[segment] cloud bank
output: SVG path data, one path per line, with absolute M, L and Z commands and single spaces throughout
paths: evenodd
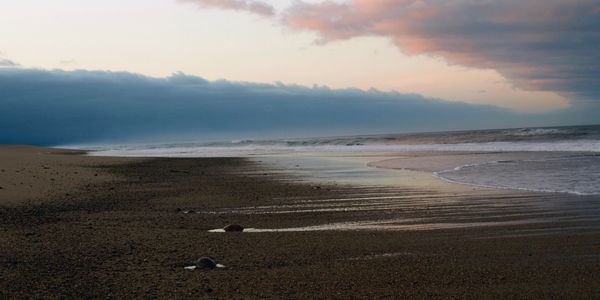
M 0 67 L 16 67 L 20 66 L 19 64 L 11 60 L 7 59 L 0 58 Z
M 224 81 L 208 81 L 202 78 L 178 73 L 166 78 L 152 78 L 136 74 L 89 71 L 40 70 L 19 68 L 1 68 L 0 75 L 0 143 L 17 143 L 49 145 L 135 141 L 155 142 L 221 140 L 244 138 L 261 138 L 386 133 L 523 126 L 534 125 L 530 115 L 519 114 L 495 107 L 442 101 L 423 97 L 419 95 L 349 89 L 336 90 L 323 87 L 307 87 L 279 84 L 261 84 Z

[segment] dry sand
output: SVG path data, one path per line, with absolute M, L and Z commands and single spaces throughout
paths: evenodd
M 471 299 L 494 298 L 598 298 L 600 294 L 600 232 L 594 226 L 576 218 L 556 223 L 530 223 L 429 230 L 364 230 L 249 233 L 211 233 L 207 231 L 234 223 L 256 228 L 289 228 L 341 222 L 396 218 L 415 219 L 417 224 L 472 222 L 491 222 L 523 219 L 531 203 L 560 200 L 564 196 L 506 193 L 467 195 L 450 195 L 417 187 L 386 188 L 318 185 L 301 183 L 262 167 L 259 163 L 236 158 L 186 159 L 124 159 L 78 156 L 74 152 L 25 147 L 1 147 L 0 152 L 0 187 L 0 298 L 176 298 L 309 298 L 316 299 L 389 298 L 429 299 L 466 298 Z M 399 203 L 366 203 L 393 207 L 389 209 L 328 210 L 298 211 L 307 207 L 305 203 L 316 203 L 324 207 L 342 207 L 366 195 L 396 195 Z M 209 256 L 227 267 L 209 271 L 188 271 L 183 268 L 202 256 Z M 595 205 L 597 198 L 578 200 Z M 495 213 L 494 203 L 502 203 L 497 208 L 502 214 Z
M 85 152 L 75 150 L 55 149 L 43 148 L 19 145 L 0 145 L 0 206 L 12 206 L 27 202 L 33 204 L 40 204 L 48 199 L 66 195 L 69 192 L 84 184 L 100 184 L 114 177 L 108 175 L 104 172 L 99 172 L 96 167 L 120 163 L 127 160 L 116 158 L 103 158 L 91 159 L 81 155 Z

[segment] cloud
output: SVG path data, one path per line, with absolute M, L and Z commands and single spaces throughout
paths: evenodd
M 59 64 L 66 66 L 67 65 L 72 65 L 77 63 L 77 61 L 73 59 L 64 59 L 59 61 Z
M 8 59 L 4 59 L 0 58 L 0 67 L 16 67 L 20 66 L 19 64 L 13 61 Z
M 313 88 L 294 85 L 234 82 L 223 80 L 211 81 L 177 72 L 168 78 L 153 78 L 137 74 L 90 71 L 41 70 L 18 68 L 1 68 L 0 76 L 0 143 L 19 143 L 45 145 L 59 145 L 81 143 L 132 141 L 147 141 L 152 142 L 214 140 L 246 138 L 309 136 L 386 133 L 508 127 L 546 124 L 530 115 L 515 113 L 496 107 L 443 101 L 412 94 L 372 90 Z M 583 122 L 580 117 L 559 120 Z M 599 121 L 598 113 L 586 117 Z
M 493 68 L 513 81 L 516 86 L 529 90 L 557 92 L 572 99 L 600 101 L 600 2 L 596 0 L 505 0 L 501 1 L 479 0 L 353 0 L 348 2 L 328 1 L 317 3 L 298 2 L 288 10 L 284 17 L 285 24 L 293 28 L 317 31 L 321 36 L 323 42 L 347 39 L 360 36 L 378 36 L 389 37 L 404 53 L 416 55 L 431 55 L 444 58 L 449 63 L 478 68 Z
M 221 9 L 243 11 L 247 11 L 256 14 L 264 16 L 272 16 L 274 13 L 274 8 L 270 5 L 260 1 L 246 0 L 177 0 L 180 2 L 194 3 L 203 7 L 212 7 Z

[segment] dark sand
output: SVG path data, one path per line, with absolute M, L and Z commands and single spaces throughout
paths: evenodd
M 78 156 L 71 152 L 24 147 L 1 147 L 0 153 L 0 235 L 0 299 L 27 298 L 162 298 L 284 298 L 339 299 L 362 298 L 470 298 L 556 298 L 600 298 L 600 231 L 579 221 L 556 224 L 527 224 L 428 230 L 274 232 L 266 233 L 210 233 L 206 231 L 233 223 L 256 228 L 282 228 L 400 216 L 425 219 L 448 208 L 433 204 L 409 206 L 412 200 L 416 204 L 433 193 L 420 188 L 388 190 L 384 189 L 304 184 L 265 170 L 259 163 L 238 159 L 122 159 Z M 284 205 L 298 199 L 346 198 L 379 192 L 406 195 L 409 203 L 393 211 L 377 210 L 247 214 L 229 212 L 232 207 Z M 209 256 L 227 267 L 208 271 L 188 271 L 183 268 L 202 256 Z M 454 214 L 446 214 L 444 222 L 459 222 L 472 211 L 466 203 L 458 205 Z M 504 202 L 514 196 L 515 202 L 538 201 L 546 195 L 505 193 L 501 195 Z M 515 232 L 539 232 L 535 235 L 511 234 Z M 459 203 L 462 195 L 452 195 L 453 202 Z M 481 193 L 480 199 L 492 197 Z M 477 218 L 484 220 L 490 216 L 482 215 Z

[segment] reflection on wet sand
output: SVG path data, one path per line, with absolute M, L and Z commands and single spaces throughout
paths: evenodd
M 273 228 L 247 228 L 245 232 L 257 233 L 272 232 L 340 231 L 356 230 L 403 231 L 457 229 L 493 227 L 510 228 L 509 235 L 541 234 L 550 232 L 589 231 L 600 231 L 600 198 L 593 196 L 576 196 L 552 193 L 538 193 L 476 188 L 442 182 L 432 177 L 430 173 L 404 170 L 396 171 L 368 167 L 365 158 L 348 158 L 299 157 L 288 157 L 262 158 L 271 165 L 272 173 L 287 173 L 305 180 L 328 185 L 323 188 L 340 190 L 340 196 L 335 198 L 303 197 L 280 199 L 281 203 L 272 205 L 235 207 L 195 211 L 202 214 L 241 215 L 285 215 L 296 216 L 308 220 L 306 226 Z M 310 219 L 317 214 L 337 214 L 343 216 L 324 224 L 311 224 Z M 345 193 L 350 188 L 356 192 Z M 211 232 L 223 232 L 217 228 Z
M 469 194 L 448 194 L 430 191 L 383 188 L 365 188 L 366 193 L 347 197 L 316 199 L 312 198 L 297 198 L 281 205 L 250 206 L 198 211 L 205 214 L 244 215 L 294 214 L 308 218 L 312 215 L 322 213 L 337 213 L 344 214 L 347 221 L 288 228 L 248 228 L 244 232 L 292 232 L 315 231 L 351 230 L 430 230 L 484 227 L 524 227 L 512 229 L 512 234 L 519 235 L 528 233 L 536 234 L 540 233 L 523 225 L 539 225 L 544 227 L 545 232 L 581 230 L 584 223 L 588 230 L 600 230 L 600 199 L 592 197 L 577 197 L 560 194 L 520 193 L 488 193 L 480 192 Z

